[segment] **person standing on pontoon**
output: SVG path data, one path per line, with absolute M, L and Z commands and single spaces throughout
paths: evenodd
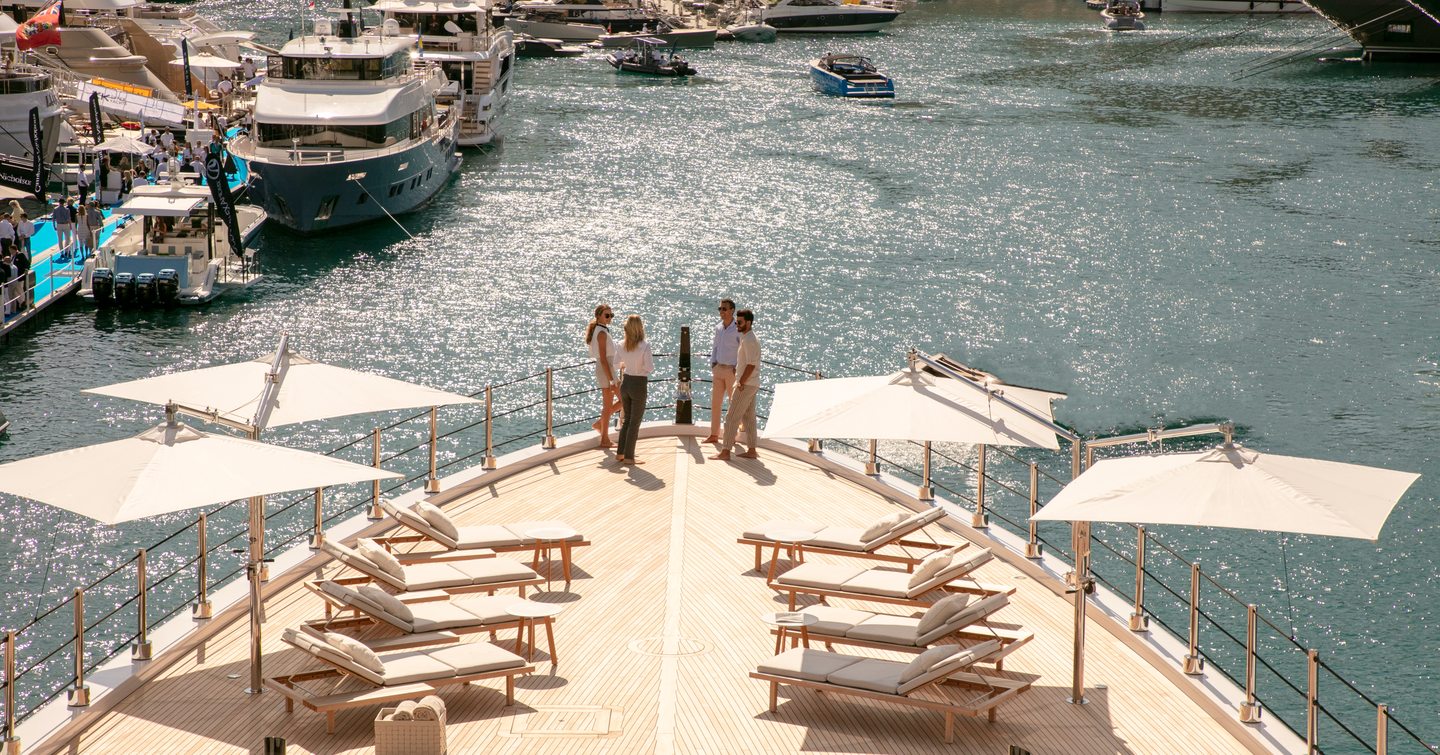
M 600 434 L 599 447 L 610 448 L 614 445 L 609 438 L 610 419 L 620 406 L 620 385 L 616 370 L 616 348 L 614 339 L 610 335 L 608 327 L 614 316 L 612 308 L 602 303 L 595 308 L 594 317 L 587 326 L 585 339 L 591 358 L 595 360 L 596 378 L 602 393 L 602 405 L 600 417 L 592 426 Z
M 617 351 L 617 360 L 623 371 L 620 392 L 623 420 L 619 435 L 616 460 L 623 464 L 643 464 L 634 456 L 640 425 L 643 421 L 648 393 L 648 377 L 654 370 L 652 350 L 646 339 L 643 323 L 639 315 L 629 315 L 626 320 L 623 340 Z
M 734 320 L 734 301 L 728 298 L 720 300 L 718 310 L 722 322 L 715 328 L 710 358 L 710 365 L 712 372 L 711 420 L 709 435 L 701 443 L 718 443 L 720 439 L 722 404 L 735 384 L 735 368 L 740 335 Z
M 758 391 L 761 356 L 760 345 L 753 331 L 754 314 L 750 309 L 741 309 L 736 314 L 736 323 L 740 336 L 736 366 L 737 376 L 725 420 L 723 444 L 719 453 L 711 458 L 715 460 L 729 460 L 735 446 L 740 425 L 745 425 L 748 450 L 738 457 L 750 459 L 757 458 L 758 434 L 755 403 Z

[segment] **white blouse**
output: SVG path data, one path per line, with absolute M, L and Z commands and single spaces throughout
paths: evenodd
M 626 376 L 648 376 L 654 371 L 653 356 L 651 348 L 648 341 L 642 341 L 632 350 L 626 350 L 622 338 L 617 343 L 617 360 L 624 370 Z

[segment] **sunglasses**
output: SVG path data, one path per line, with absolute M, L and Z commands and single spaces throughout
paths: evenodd
M 607 318 L 613 318 L 614 315 L 613 312 L 607 312 L 602 314 L 602 317 Z

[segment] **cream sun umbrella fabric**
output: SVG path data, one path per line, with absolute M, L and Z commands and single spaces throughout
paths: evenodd
M 421 407 L 476 403 L 476 399 L 388 378 L 315 362 L 286 350 L 279 370 L 280 388 L 268 411 L 256 416 L 274 356 L 249 361 L 170 374 L 90 389 L 84 392 L 164 405 L 173 402 L 189 407 L 215 409 L 224 417 L 264 428 L 361 413 Z
M 923 371 L 906 369 L 889 375 L 794 382 L 777 385 L 763 436 L 774 438 L 857 438 L 886 440 L 942 441 L 1058 449 L 1057 433 L 1043 423 L 971 386 L 961 385 L 956 379 L 935 377 Z M 1049 399 L 1056 394 L 1008 386 L 995 386 L 991 389 L 1013 402 L 1020 403 L 1042 418 L 1053 418 Z
M 122 134 L 111 137 L 94 146 L 94 151 L 112 152 L 117 153 L 143 155 L 153 152 L 155 148 L 131 137 Z
M 0 465 L 0 491 L 39 501 L 112 525 L 117 523 L 254 496 L 378 479 L 398 478 L 402 475 L 305 451 L 296 450 L 220 434 L 208 434 L 178 423 L 172 426 L 163 424 L 127 439 L 58 452 Z
M 189 55 L 189 64 L 191 68 L 226 69 L 240 68 L 242 64 L 222 57 L 206 53 Z M 170 65 L 184 66 L 186 62 L 182 57 L 169 61 Z
M 1420 475 L 1352 464 L 1264 453 L 1231 444 L 1203 452 L 1140 456 L 1101 460 L 1069 484 L 1036 514 L 1035 520 L 1123 522 L 1141 524 L 1181 524 L 1312 534 L 1375 540 L 1397 501 Z

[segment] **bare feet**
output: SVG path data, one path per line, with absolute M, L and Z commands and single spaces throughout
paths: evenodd
M 628 465 L 642 465 L 646 462 L 631 457 L 623 460 L 622 463 Z
M 615 444 L 607 439 L 603 438 L 598 442 L 598 447 L 603 449 L 612 448 Z
M 596 422 L 592 423 L 592 427 L 595 431 L 600 432 L 604 426 L 601 420 L 597 420 Z
M 730 451 L 726 450 L 722 450 L 717 454 L 708 458 L 714 460 L 718 460 L 727 461 L 731 459 Z
M 758 458 L 758 454 L 753 450 L 751 450 L 744 453 L 738 454 L 739 458 L 752 459 Z
M 622 464 L 625 463 L 625 457 L 617 454 L 615 458 L 615 461 Z
M 710 435 L 701 441 L 701 443 L 714 444 L 719 442 L 719 437 L 715 435 Z

